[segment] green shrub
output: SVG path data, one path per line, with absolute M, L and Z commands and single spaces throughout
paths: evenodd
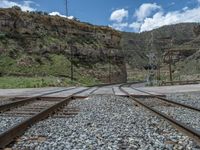
M 6 34 L 5 33 L 1 33 L 0 31 L 0 40 L 4 40 L 6 38 Z

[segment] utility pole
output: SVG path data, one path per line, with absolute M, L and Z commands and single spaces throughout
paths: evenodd
M 74 78 L 74 69 L 73 62 L 74 54 L 73 50 L 75 50 L 75 48 L 72 44 L 74 43 L 70 42 L 70 60 L 71 64 L 70 65 L 71 75 L 70 79 L 71 77 L 71 82 L 73 82 Z M 66 4 L 65 2 L 66 10 L 66 17 L 70 16 L 69 15 L 68 8 L 68 0 L 65 0 Z
M 170 79 L 171 83 L 173 79 L 172 76 L 172 54 L 173 53 L 169 52 L 169 67 Z
M 74 78 L 74 73 L 73 60 L 73 55 L 74 57 L 73 50 L 73 46 L 72 46 L 70 51 L 70 55 L 71 67 L 70 65 L 71 71 L 71 82 L 73 82 Z
M 66 4 L 66 16 L 68 17 L 69 16 L 68 7 L 68 0 L 65 0 Z
M 108 55 L 109 59 L 109 83 L 111 83 L 111 50 L 109 50 L 109 57 Z
M 172 53 L 173 52 L 169 51 L 169 71 L 170 75 L 169 73 L 170 77 L 170 81 L 172 82 L 173 81 L 172 72 Z M 171 49 L 173 46 L 173 37 L 171 40 Z

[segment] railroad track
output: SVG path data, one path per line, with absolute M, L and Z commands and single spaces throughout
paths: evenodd
M 167 106 L 167 105 L 179 107 L 188 109 L 192 111 L 197 111 L 195 112 L 200 113 L 200 109 L 196 107 L 173 101 L 166 98 L 155 95 L 149 92 L 138 89 L 130 86 L 131 83 L 127 83 L 120 86 L 119 88 L 122 92 L 126 94 L 137 103 L 155 114 L 168 122 L 173 126 L 184 134 L 185 134 L 193 139 L 199 144 L 200 144 L 200 132 L 194 128 L 190 126 L 187 125 L 181 121 L 175 119 L 175 118 L 173 115 L 164 113 L 154 107 L 156 103 L 159 105 L 163 105 Z M 153 104 L 151 104 L 147 101 L 144 101 L 144 99 L 134 97 L 134 95 L 132 95 L 123 88 L 126 85 L 131 88 L 135 90 L 145 94 L 151 98 L 151 99 L 153 98 L 157 99 L 153 101 L 152 100 Z M 161 103 L 157 103 L 159 99 Z
M 31 97 L 22 99 L 20 100 L 14 100 L 17 98 L 12 98 L 12 99 L 8 101 L 11 101 L 5 104 L 0 105 L 0 112 L 2 112 L 12 108 L 13 107 L 17 107 L 15 106 L 21 105 L 32 102 L 39 99 L 44 96 L 48 95 L 62 92 L 67 91 L 74 89 L 75 89 L 75 87 L 73 88 L 68 88 L 60 90 L 52 91 L 43 93 L 36 96 Z
M 19 123 L 15 124 L 10 128 L 6 128 L 3 132 L 0 133 L 0 149 L 4 148 L 25 132 L 27 128 L 40 121 L 48 117 L 54 113 L 54 117 L 65 117 L 73 115 L 76 115 L 79 111 L 75 108 L 73 108 L 61 109 L 65 106 L 72 100 L 76 98 L 76 94 L 77 95 L 86 91 L 90 90 L 89 95 L 96 91 L 98 87 L 93 89 L 92 88 L 94 87 L 89 87 L 78 91 L 74 93 L 69 96 L 62 99 L 42 99 L 42 97 L 48 95 L 66 91 L 69 91 L 76 88 L 71 88 L 60 90 L 49 92 L 36 96 L 28 98 L 21 100 L 11 102 L 1 105 L 0 106 L 1 116 L 6 116 L 25 117 L 25 119 L 22 119 Z
M 23 120 L 20 120 L 18 124 L 16 124 L 10 128 L 5 129 L 2 133 L 0 131 L 0 149 L 3 148 L 13 141 L 25 132 L 27 128 L 31 126 L 41 120 L 48 118 L 49 116 L 58 118 L 68 117 L 72 117 L 80 111 L 76 108 L 70 108 L 66 107 L 69 102 L 77 97 L 77 95 L 86 91 L 89 95 L 95 92 L 98 88 L 103 86 L 95 87 L 97 88 L 89 87 L 78 91 L 69 96 L 62 99 L 54 99 L 42 98 L 45 96 L 56 93 L 73 90 L 74 88 L 66 89 L 55 91 L 48 92 L 43 94 L 25 99 L 14 101 L 4 105 L 6 106 L 0 105 L 1 110 L 0 116 L 11 116 L 15 115 L 17 117 L 23 117 Z M 188 126 L 181 122 L 176 120 L 170 116 L 167 115 L 154 108 L 154 107 L 128 93 L 123 87 L 127 85 L 134 84 L 133 82 L 128 84 L 119 84 L 119 89 L 129 97 L 136 101 L 139 104 L 163 118 L 169 122 L 179 130 L 193 138 L 196 142 L 200 143 L 200 135 L 199 131 L 198 131 L 193 128 Z M 169 102 L 171 101 L 164 101 L 165 98 L 149 93 L 145 91 L 142 92 L 146 94 L 151 96 L 151 98 L 155 96 L 155 98 L 161 98 L 163 103 Z M 193 109 L 193 105 L 188 107 L 185 104 L 179 107 L 184 107 L 188 109 Z M 115 94 L 114 87 L 112 87 L 113 94 Z M 199 112 L 198 107 L 194 110 Z M 131 87 L 132 88 L 139 91 L 139 89 Z M 178 102 L 176 105 L 179 106 Z
M 192 106 L 188 105 L 178 102 L 165 98 L 151 93 L 150 92 L 138 89 L 131 86 L 128 87 L 133 88 L 131 89 L 135 90 L 142 93 L 147 94 L 147 96 L 149 96 L 153 98 L 155 98 L 164 102 L 165 102 L 179 106 L 192 110 L 199 112 L 200 112 L 200 108 L 199 108 Z

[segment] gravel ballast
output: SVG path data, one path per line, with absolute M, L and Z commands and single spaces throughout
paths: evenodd
M 183 93 L 169 94 L 168 93 L 167 98 L 173 100 L 177 102 L 183 103 L 187 105 L 194 106 L 200 109 L 200 92 L 190 92 L 186 93 Z
M 13 126 L 22 121 L 26 118 L 22 117 L 10 117 L 0 116 L 0 134 L 11 127 L 12 126 Z
M 200 133 L 200 112 L 192 111 L 191 110 L 180 107 L 171 107 L 159 106 L 161 107 L 156 107 L 156 109 L 168 115 L 173 116 L 173 118 L 179 121 L 180 121 L 190 127 L 193 127 L 194 129 L 199 131 Z
M 154 109 L 158 110 L 163 113 L 181 122 L 190 127 L 192 127 L 200 132 L 200 112 L 183 107 L 168 103 L 156 98 L 144 98 L 143 101 L 144 102 L 149 106 L 154 108 Z M 167 99 L 184 104 L 195 107 L 197 107 L 197 109 L 200 104 L 200 100 L 198 96 L 200 95 L 200 94 L 196 93 L 179 93 L 175 94 L 169 94 L 167 97 Z
M 84 100 L 73 100 L 67 107 L 74 107 L 80 110 L 79 114 L 71 118 L 59 118 L 55 119 L 51 118 L 45 120 L 38 123 L 32 127 L 13 145 L 13 149 L 31 149 L 42 150 L 51 149 L 60 150 L 75 149 L 73 150 L 82 149 L 100 149 L 104 150 L 111 149 L 134 149 L 139 149 L 143 150 L 156 149 L 200 149 L 198 145 L 187 137 L 178 132 L 167 123 L 152 114 L 144 108 L 135 106 L 131 99 L 113 96 L 94 96 Z

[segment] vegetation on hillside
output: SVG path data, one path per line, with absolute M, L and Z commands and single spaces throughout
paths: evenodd
M 121 49 L 120 42 L 121 37 L 120 33 L 108 27 L 98 26 L 80 22 L 75 20 L 71 20 L 57 16 L 50 16 L 44 13 L 38 12 L 22 12 L 19 8 L 15 7 L 14 8 L 4 9 L 0 9 L 0 75 L 3 76 L 3 81 L 5 76 L 15 77 L 19 76 L 23 77 L 40 78 L 45 78 L 51 76 L 57 78 L 65 78 L 67 83 L 71 75 L 71 62 L 74 67 L 74 82 L 81 84 L 86 84 L 90 85 L 93 83 L 108 82 L 109 75 L 108 71 L 110 66 L 114 68 L 111 75 L 113 75 L 113 82 L 121 82 L 126 81 L 126 69 L 124 61 L 123 53 Z M 48 82 L 50 84 L 42 84 L 42 86 L 48 86 L 52 84 Z M 60 86 L 58 83 L 54 86 Z
M 144 80 L 147 72 L 143 69 L 148 63 L 148 55 L 150 51 L 155 53 L 157 64 L 159 64 L 164 73 L 160 76 L 165 81 L 167 76 L 167 64 L 162 59 L 169 49 L 182 50 L 173 57 L 179 59 L 173 62 L 173 75 L 175 79 L 181 79 L 194 74 L 198 76 L 200 72 L 199 66 L 200 28 L 197 23 L 188 23 L 166 26 L 148 32 L 136 33 L 118 32 L 108 27 L 99 26 L 95 26 L 88 23 L 84 23 L 75 20 L 71 20 L 57 16 L 51 16 L 42 12 L 22 12 L 19 8 L 15 7 L 10 9 L 0 9 L 0 82 L 0 87 L 22 87 L 55 86 L 64 86 L 74 84 L 90 85 L 102 82 L 109 82 L 110 76 L 113 82 L 125 82 L 127 78 L 127 71 L 129 75 L 127 79 L 136 80 Z M 71 62 L 74 67 L 74 82 L 70 82 L 71 70 Z M 8 81 L 6 85 L 6 80 Z
M 173 66 L 174 78 L 183 80 L 185 79 L 180 77 L 181 75 L 183 76 L 187 74 L 200 74 L 199 65 L 199 57 L 195 59 L 189 59 L 195 57 L 200 48 L 200 39 L 199 35 L 200 27 L 197 23 L 184 23 L 180 24 L 172 25 L 162 27 L 151 31 L 139 33 L 129 33 L 123 32 L 122 39 L 122 43 L 125 55 L 126 55 L 126 61 L 134 71 L 136 68 L 142 71 L 144 68 L 149 62 L 148 56 L 150 52 L 154 53 L 157 59 L 157 64 L 161 65 L 164 72 L 169 71 L 165 69 L 167 65 L 163 59 L 165 55 L 168 50 L 180 50 L 180 52 L 174 54 L 173 58 L 177 59 L 172 62 Z M 165 76 L 162 80 L 166 80 Z

